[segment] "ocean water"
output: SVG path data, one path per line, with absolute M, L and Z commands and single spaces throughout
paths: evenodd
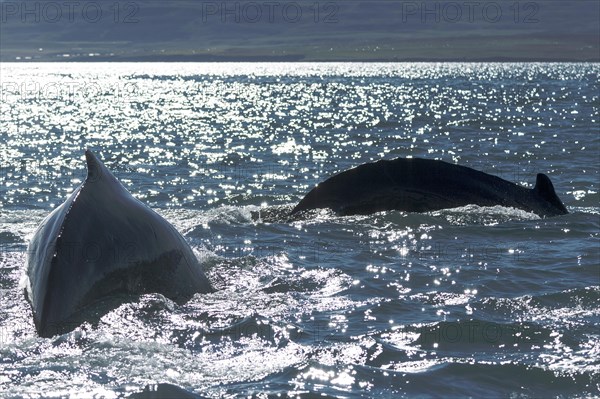
M 162 382 L 205 397 L 561 397 L 600 396 L 600 64 L 393 63 L 377 64 L 237 64 L 6 64 L 0 65 L 1 102 L 0 115 L 0 397 L 125 397 Z M 158 294 L 148 294 L 62 336 L 38 338 L 21 285 L 28 242 L 40 221 L 85 179 L 84 148 L 92 149 L 134 195 L 156 210 L 184 234 L 204 266 L 217 292 L 196 296 L 181 307 Z M 412 156 L 443 160 L 469 166 L 531 188 L 537 172 L 547 173 L 571 214 L 545 219 L 513 208 L 472 206 L 421 214 L 386 212 L 365 216 L 339 217 L 323 209 L 302 220 L 285 216 L 310 188 L 334 173 L 373 160 Z

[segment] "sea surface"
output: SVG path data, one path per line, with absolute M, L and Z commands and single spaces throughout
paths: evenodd
M 600 64 L 404 63 L 180 63 L 63 63 L 35 64 L 3 63 L 0 68 L 0 397 L 125 397 L 162 383 L 207 397 L 329 397 L 333 398 L 460 397 L 600 397 Z M 160 295 L 151 293 L 109 312 L 96 323 L 84 323 L 74 331 L 48 339 L 37 336 L 21 283 L 27 256 L 27 245 L 38 223 L 86 178 L 84 149 L 90 148 L 134 195 L 168 219 L 191 244 L 217 290 L 180 306 Z M 285 216 L 310 188 L 333 174 L 366 162 L 399 157 L 439 159 L 481 170 L 531 188 L 538 172 L 547 173 L 570 214 L 546 219 L 512 208 L 470 206 L 421 214 L 393 211 L 364 216 L 339 217 L 325 209 L 295 220 Z

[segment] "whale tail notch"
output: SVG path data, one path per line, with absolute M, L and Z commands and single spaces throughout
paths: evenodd
M 533 190 L 542 198 L 560 211 L 556 214 L 569 214 L 566 208 L 556 193 L 553 185 L 549 177 L 542 173 L 537 174 L 536 182 L 535 186 Z

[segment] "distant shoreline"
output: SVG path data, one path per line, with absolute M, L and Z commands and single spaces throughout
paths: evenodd
M 220 63 L 237 62 L 260 63 L 268 62 L 283 63 L 289 62 L 302 63 L 420 63 L 537 63 L 600 63 L 600 59 L 568 59 L 534 58 L 529 59 L 517 58 L 504 58 L 500 57 L 494 58 L 471 59 L 457 58 L 446 59 L 430 58 L 416 58 L 394 59 L 384 58 L 362 59 L 312 59 L 301 56 L 261 57 L 237 57 L 201 56 L 197 57 L 183 56 L 155 57 L 103 57 L 48 59 L 49 58 L 18 60 L 0 60 L 0 63 L 82 63 L 155 63 L 159 62 L 170 63 L 210 63 L 215 62 Z
M 512 0 L 473 2 L 431 0 L 407 1 L 388 0 L 342 1 L 286 0 L 282 2 L 226 0 L 213 1 L 185 0 L 172 2 L 115 0 L 111 1 L 0 1 L 0 62 L 595 62 L 600 62 L 600 2 L 588 0 L 552 1 L 518 1 Z

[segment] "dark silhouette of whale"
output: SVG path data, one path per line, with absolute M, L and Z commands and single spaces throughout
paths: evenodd
M 142 392 L 134 393 L 127 397 L 127 399 L 175 399 L 173 398 L 182 399 L 204 399 L 205 397 L 168 383 L 161 383 L 154 385 L 147 385 Z
M 159 293 L 179 303 L 187 301 L 196 293 L 210 292 L 212 288 L 191 248 L 174 227 L 158 214 L 131 195 L 90 150 L 85 151 L 88 172 L 85 180 L 69 197 L 66 201 L 45 218 L 35 233 L 28 248 L 26 296 L 32 307 L 35 325 L 39 335 L 47 337 L 73 330 L 81 321 L 86 320 L 86 312 L 106 312 L 111 309 L 97 305 L 107 300 L 114 307 L 119 305 L 125 296 L 149 293 Z
M 470 205 L 491 206 L 499 205 L 521 209 L 543 217 L 567 214 L 567 210 L 555 192 L 552 182 L 546 175 L 538 173 L 534 189 L 528 189 L 495 176 L 466 167 L 448 163 L 443 161 L 414 158 L 399 158 L 392 160 L 382 160 L 372 163 L 367 163 L 332 176 L 312 189 L 298 204 L 292 211 L 291 215 L 307 210 L 319 208 L 329 208 L 340 215 L 368 214 L 388 210 L 397 210 L 409 212 L 424 212 Z

